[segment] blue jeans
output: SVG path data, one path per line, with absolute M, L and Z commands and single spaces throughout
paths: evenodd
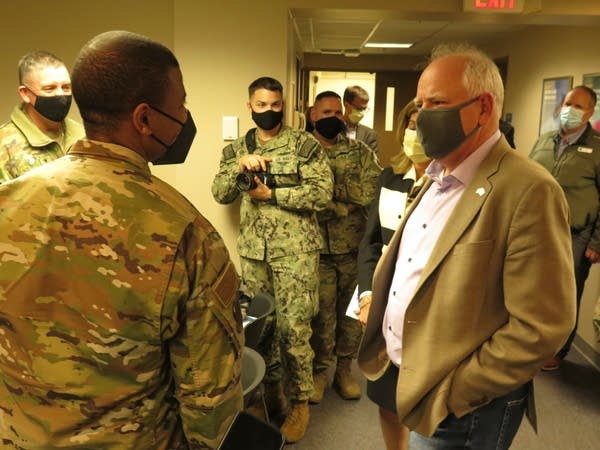
M 429 438 L 411 431 L 409 447 L 412 450 L 456 450 L 460 449 L 483 450 L 503 450 L 509 448 L 522 420 L 527 403 L 531 383 L 527 383 L 518 389 L 483 406 L 460 418 L 452 414 L 442 421 L 431 438 Z

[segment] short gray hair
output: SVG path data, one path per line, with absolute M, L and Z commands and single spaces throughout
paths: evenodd
M 65 66 L 65 63 L 55 55 L 47 51 L 42 50 L 38 50 L 26 54 L 19 60 L 18 67 L 18 76 L 19 84 L 22 85 L 27 81 L 32 72 L 38 68 L 51 67 L 58 67 Z
M 474 97 L 484 92 L 488 92 L 492 95 L 495 105 L 493 110 L 499 120 L 502 111 L 504 98 L 504 88 L 501 76 L 498 67 L 490 57 L 478 48 L 469 43 L 450 43 L 437 46 L 432 51 L 430 61 L 444 57 L 455 56 L 464 58 L 466 62 L 463 77 L 463 84 L 469 94 Z

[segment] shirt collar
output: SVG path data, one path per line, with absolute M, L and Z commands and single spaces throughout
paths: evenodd
M 570 145 L 576 143 L 586 130 L 588 126 L 585 126 L 579 131 L 575 133 L 567 135 L 563 135 L 562 131 L 563 130 L 559 131 L 560 143 L 565 146 Z
M 74 156 L 85 156 L 95 158 L 118 160 L 131 164 L 147 175 L 151 175 L 149 165 L 146 159 L 132 149 L 116 144 L 86 139 L 82 139 L 78 141 L 69 149 L 68 154 Z
M 472 180 L 478 167 L 501 137 L 501 132 L 498 130 L 484 142 L 472 153 L 464 160 L 448 175 L 444 175 L 444 167 L 438 160 L 433 160 L 426 169 L 426 174 L 438 185 L 438 189 L 444 191 L 457 182 L 465 186 Z

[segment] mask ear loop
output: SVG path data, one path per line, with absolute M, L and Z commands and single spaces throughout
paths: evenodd
M 479 120 L 476 125 L 470 132 L 465 135 L 465 137 L 462 142 L 461 145 L 467 141 L 472 136 L 481 128 L 481 123 L 480 125 Z M 459 107 L 459 111 L 463 109 L 464 107 L 468 106 L 476 101 L 481 99 L 481 95 L 479 95 L 461 104 L 454 107 L 455 108 Z M 482 107 L 482 111 L 483 113 L 483 109 Z
M 158 108 L 153 106 L 150 104 L 147 105 L 152 109 L 153 109 L 163 115 L 174 121 L 183 127 L 186 124 L 169 114 Z
M 477 132 L 478 132 L 481 127 L 481 125 L 478 121 L 474 128 L 468 133 L 467 133 L 462 141 L 456 148 L 457 148 L 464 144 L 468 140 Z M 476 101 L 481 98 L 481 95 L 478 96 L 473 98 L 459 105 L 453 107 L 450 109 L 458 108 L 459 111 L 463 109 L 464 107 L 468 106 Z
M 155 107 L 150 104 L 148 104 L 148 106 L 163 115 L 177 123 L 183 128 L 185 125 L 185 123 L 156 107 Z M 153 133 L 149 135 L 157 142 L 167 149 L 169 149 L 171 145 L 168 145 L 163 141 L 157 137 Z

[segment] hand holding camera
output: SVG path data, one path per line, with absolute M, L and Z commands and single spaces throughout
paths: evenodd
M 249 154 L 251 155 L 244 155 L 239 161 L 240 172 L 236 177 L 236 187 L 242 192 L 248 192 L 251 197 L 259 200 L 268 201 L 271 197 L 271 188 L 275 186 L 275 180 L 273 175 L 269 173 L 269 163 L 273 160 L 269 157 L 264 157 L 260 155 Z
M 251 154 L 243 155 L 238 162 L 240 171 L 241 172 L 247 171 L 252 172 L 266 172 L 268 169 L 268 165 L 272 160 L 272 158 L 259 155 Z

